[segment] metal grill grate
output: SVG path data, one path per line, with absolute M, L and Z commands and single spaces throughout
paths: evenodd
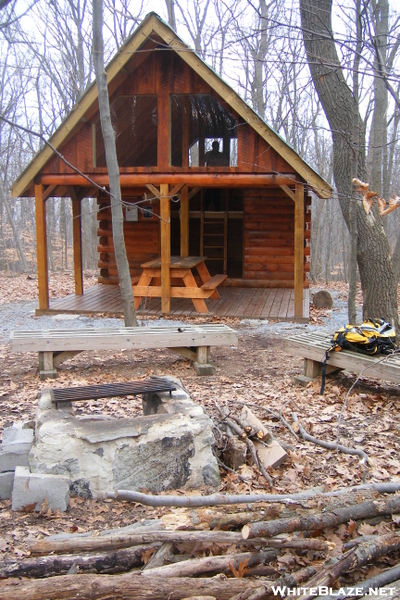
M 173 391 L 177 389 L 175 385 L 164 379 L 154 377 L 154 378 L 138 381 L 122 383 L 75 387 L 65 388 L 55 388 L 51 389 L 52 403 L 66 402 L 115 397 L 130 395 L 136 395 L 155 392 Z

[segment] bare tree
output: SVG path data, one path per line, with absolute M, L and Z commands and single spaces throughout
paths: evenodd
M 119 278 L 124 312 L 125 326 L 137 326 L 137 324 L 129 265 L 126 253 L 123 230 L 123 220 L 122 203 L 118 161 L 116 149 L 115 136 L 111 121 L 109 99 L 106 73 L 104 68 L 102 27 L 103 19 L 103 5 L 102 0 L 93 0 L 93 56 L 98 92 L 99 110 L 104 143 L 109 181 L 111 204 L 113 241 L 115 250 L 115 255 Z
M 300 4 L 303 35 L 309 65 L 313 81 L 331 128 L 334 154 L 333 170 L 335 182 L 339 195 L 339 200 L 343 215 L 349 230 L 351 217 L 350 211 L 352 191 L 352 171 L 355 155 L 357 159 L 357 177 L 362 180 L 366 180 L 365 133 L 364 124 L 353 94 L 344 77 L 335 44 L 331 21 L 332 9 L 332 0 L 300 0 Z M 356 208 L 358 237 L 357 242 L 357 258 L 363 294 L 363 318 L 372 318 L 381 316 L 389 320 L 398 327 L 397 297 L 396 293 L 397 289 L 390 253 L 389 243 L 384 231 L 381 218 L 375 206 L 368 216 L 359 202 Z M 354 144 L 352 137 L 355 126 L 358 132 L 358 143 Z

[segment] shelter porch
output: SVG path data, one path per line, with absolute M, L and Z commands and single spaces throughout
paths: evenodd
M 308 322 L 309 316 L 309 290 L 304 288 L 303 307 L 303 318 L 295 318 L 294 309 L 294 289 L 280 288 L 220 287 L 219 292 L 221 297 L 217 300 L 207 299 L 208 313 L 204 316 L 221 318 L 226 317 L 261 319 L 277 319 L 285 321 Z M 119 285 L 110 285 L 98 284 L 86 290 L 84 295 L 71 294 L 63 298 L 51 300 L 49 308 L 36 310 L 36 315 L 69 313 L 74 314 L 87 314 L 100 313 L 108 316 L 123 317 L 123 312 L 121 295 Z M 199 316 L 190 299 L 172 298 L 171 303 L 170 317 L 177 318 L 185 316 Z M 162 317 L 160 298 L 147 298 L 141 305 L 137 312 L 138 316 L 151 316 Z

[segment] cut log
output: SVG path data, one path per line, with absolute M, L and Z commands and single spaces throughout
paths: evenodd
M 173 564 L 142 571 L 142 575 L 151 577 L 155 576 L 170 577 L 184 577 L 208 573 L 221 573 L 230 569 L 230 564 L 237 570 L 240 564 L 246 561 L 248 567 L 269 562 L 277 558 L 277 553 L 274 551 L 269 551 L 263 552 L 232 554 L 217 556 L 212 556 L 184 561 Z
M 334 527 L 347 522 L 351 519 L 356 520 L 380 516 L 385 516 L 400 511 L 400 497 L 396 497 L 391 500 L 382 499 L 376 502 L 372 501 L 336 509 L 332 511 L 308 517 L 301 516 L 287 519 L 279 519 L 274 521 L 250 523 L 244 526 L 242 530 L 243 539 L 248 539 L 254 537 L 272 537 L 282 533 L 290 533 L 296 531 L 309 531 Z
M 245 463 L 246 459 L 247 447 L 245 442 L 235 437 L 230 437 L 227 441 L 226 448 L 223 454 L 223 460 L 227 467 L 235 471 L 241 466 Z
M 67 574 L 71 567 L 74 566 L 81 572 L 92 573 L 120 573 L 128 571 L 132 568 L 142 566 L 143 564 L 142 556 L 145 551 L 152 547 L 158 548 L 161 544 L 160 542 L 151 546 L 147 545 L 113 551 L 106 553 L 84 554 L 71 554 L 60 556 L 48 556 L 36 558 L 12 559 L 0 560 L 0 577 L 48 577 L 56 575 Z
M 130 573 L 121 575 L 68 575 L 38 580 L 6 580 L 0 581 L 0 594 L 1 600 L 14 600 L 21 598 L 32 600 L 64 600 L 74 598 L 82 600 L 98 600 L 106 598 L 118 598 L 118 600 L 163 600 L 180 600 L 187 595 L 189 589 L 193 595 L 209 595 L 214 596 L 220 600 L 229 600 L 235 594 L 248 590 L 253 590 L 261 588 L 269 589 L 273 581 L 260 578 L 256 580 L 232 578 L 181 578 L 145 577 L 136 573 Z
M 267 443 L 269 443 L 272 441 L 273 437 L 271 433 L 262 423 L 250 409 L 248 406 L 244 406 L 241 415 L 241 421 L 249 425 L 253 430 L 255 432 L 258 439 Z
M 316 308 L 323 309 L 332 309 L 333 305 L 333 299 L 330 293 L 324 290 L 315 293 L 313 297 L 313 304 Z
M 277 440 L 272 440 L 270 443 L 266 444 L 256 441 L 254 441 L 254 445 L 256 449 L 257 454 L 265 469 L 270 468 L 278 468 L 281 464 L 287 460 L 288 456 L 286 452 L 278 442 Z

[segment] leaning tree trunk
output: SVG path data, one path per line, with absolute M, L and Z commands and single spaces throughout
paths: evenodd
M 128 261 L 126 251 L 123 230 L 123 215 L 119 172 L 114 131 L 112 127 L 109 102 L 107 79 L 104 67 L 102 27 L 103 19 L 103 5 L 102 0 L 93 0 L 93 58 L 98 90 L 98 97 L 102 134 L 103 134 L 110 190 L 112 221 L 113 242 L 123 304 L 125 326 L 137 326 L 132 286 Z
M 309 66 L 315 87 L 331 128 L 333 143 L 333 171 L 341 208 L 347 226 L 350 231 L 350 205 L 352 190 L 352 164 L 354 164 L 354 154 L 357 153 L 358 179 L 366 180 L 365 151 L 365 126 L 360 116 L 358 106 L 354 106 L 354 97 L 344 78 L 336 49 L 331 23 L 332 0 L 300 0 L 301 16 L 303 35 Z M 358 238 L 357 245 L 357 258 L 363 294 L 363 319 L 374 317 L 385 317 L 398 327 L 396 284 L 390 253 L 389 245 L 376 204 L 368 216 L 359 201 L 356 211 Z M 354 115 L 357 115 L 359 135 L 358 146 L 352 143 L 351 132 L 353 132 Z

